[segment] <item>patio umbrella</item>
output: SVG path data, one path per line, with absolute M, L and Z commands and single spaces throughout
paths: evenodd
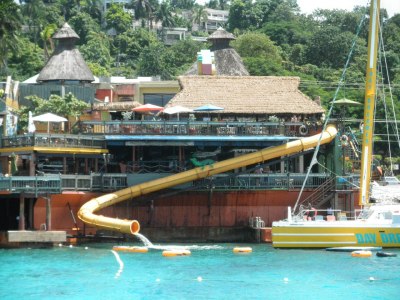
M 49 128 L 50 122 L 61 123 L 59 122 L 64 122 L 69 121 L 65 118 L 51 113 L 44 113 L 46 114 L 39 115 L 32 118 L 33 121 L 46 122 L 48 123 L 47 129 L 47 133 L 49 133 Z
M 201 106 L 194 109 L 194 111 L 202 111 L 206 112 L 215 111 L 224 110 L 224 108 L 216 106 L 212 104 L 207 104 L 202 106 Z
M 194 111 L 199 112 L 208 112 L 208 119 L 210 115 L 209 112 L 212 111 L 217 111 L 224 110 L 224 108 L 216 106 L 212 104 L 208 104 L 201 106 L 194 109 Z
M 172 106 L 168 107 L 163 110 L 163 113 L 170 114 L 177 114 L 177 117 L 179 121 L 179 114 L 182 113 L 188 113 L 193 112 L 193 109 L 192 109 L 178 105 L 176 106 Z
M 156 105 L 150 104 L 145 104 L 134 108 L 132 110 L 136 112 L 148 112 L 157 111 L 161 111 L 165 108 Z
M 34 122 L 32 118 L 32 113 L 33 112 L 29 111 L 28 124 L 28 133 L 33 133 L 37 130 L 36 129 Z
M 349 106 L 353 106 L 362 105 L 362 103 L 355 101 L 345 98 L 341 98 L 343 99 L 336 100 L 335 103 L 337 105 Z

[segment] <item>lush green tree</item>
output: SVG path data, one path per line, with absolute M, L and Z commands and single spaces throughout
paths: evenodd
M 244 30 L 248 29 L 251 25 L 251 23 L 249 19 L 250 15 L 250 12 L 252 8 L 251 5 L 251 1 L 235 0 L 231 3 L 231 5 L 229 11 L 229 15 L 227 25 L 228 32 L 229 31 L 233 32 L 235 29 L 240 30 Z
M 76 14 L 69 20 L 69 23 L 74 30 L 79 36 L 80 37 L 79 44 L 82 45 L 88 42 L 88 37 L 92 31 L 93 32 L 99 33 L 101 30 L 99 23 L 97 23 L 95 19 L 93 19 L 88 13 L 82 12 L 80 12 Z
M 354 40 L 355 36 L 349 32 L 341 32 L 338 27 L 329 26 L 322 28 L 311 38 L 307 46 L 306 54 L 307 60 L 310 63 L 319 66 L 323 66 L 335 68 L 343 68 L 347 59 Z M 366 53 L 366 41 L 360 38 L 356 38 L 356 46 L 354 49 L 354 56 Z
M 15 80 L 24 80 L 37 74 L 44 66 L 45 61 L 44 60 L 43 50 L 37 46 L 26 37 L 22 37 L 19 41 L 19 47 L 14 51 L 10 57 L 9 62 L 9 71 L 12 75 Z
M 264 34 L 260 33 L 246 33 L 239 36 L 236 40 L 231 43 L 232 45 L 242 57 L 264 57 L 271 61 L 276 61 L 274 62 L 281 63 L 282 59 L 279 48 Z
M 130 28 L 132 27 L 132 17 L 130 13 L 126 12 L 121 4 L 112 3 L 108 9 L 106 13 L 105 19 L 107 24 L 106 27 L 108 29 L 113 29 L 115 30 L 117 34 L 119 34 L 126 31 Z
M 170 59 L 168 62 L 168 66 L 173 69 L 173 75 L 180 75 L 186 72 L 196 60 L 197 54 L 201 49 L 204 49 L 204 43 L 194 41 L 190 39 L 186 39 L 188 40 L 183 40 L 178 42 L 170 47 L 169 50 L 170 56 L 169 54 Z
M 103 16 L 102 13 L 102 8 L 103 4 L 101 0 L 81 0 L 81 11 L 86 13 L 90 15 L 98 24 L 101 24 Z
M 195 0 L 171 0 L 171 2 L 170 3 L 173 8 L 178 9 L 182 9 L 191 10 L 194 6 L 196 2 Z
M 218 0 L 209 0 L 208 4 L 207 2 L 206 5 L 207 7 L 211 9 L 218 9 Z
M 20 13 L 19 6 L 12 0 L 5 0 L 0 2 L 0 68 L 2 71 L 7 69 L 7 64 L 8 56 L 11 51 L 15 51 L 18 43 L 18 35 L 20 31 L 22 24 L 22 18 Z
M 99 64 L 108 70 L 110 68 L 112 60 L 110 53 L 110 43 L 108 37 L 105 33 L 101 32 L 93 32 L 93 31 L 89 33 L 87 43 L 80 47 L 80 51 L 85 59 L 85 61 Z
M 160 43 L 156 44 L 152 44 L 148 47 L 140 54 L 139 59 L 137 71 L 137 76 L 159 76 L 165 80 L 171 79 L 173 75 L 170 69 L 166 68 L 166 61 L 168 58 L 166 48 Z
M 139 28 L 135 30 L 131 29 L 115 37 L 113 41 L 112 55 L 115 56 L 122 54 L 124 54 L 127 59 L 137 60 L 139 56 L 144 50 L 146 48 L 155 43 L 159 43 L 156 35 L 152 32 L 150 32 L 142 28 Z

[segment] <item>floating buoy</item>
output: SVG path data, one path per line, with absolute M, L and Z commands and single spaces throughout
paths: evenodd
M 143 253 L 147 253 L 148 252 L 148 248 L 147 247 L 143 247 L 127 246 L 114 246 L 113 249 L 114 251 L 123 252 Z
M 397 255 L 398 254 L 387 252 L 380 252 L 382 251 L 378 252 L 377 251 L 376 256 L 381 257 L 396 257 Z
M 372 256 L 372 252 L 370 251 L 362 250 L 358 250 L 360 251 L 354 251 L 350 254 L 354 257 L 370 257 Z
M 235 247 L 234 249 L 233 247 L 233 252 L 236 253 L 250 253 L 252 252 L 252 248 L 250 247 Z
M 166 257 L 181 256 L 186 256 L 191 255 L 191 252 L 188 250 L 184 249 L 180 250 L 177 249 L 173 250 L 164 250 L 162 253 L 162 255 Z

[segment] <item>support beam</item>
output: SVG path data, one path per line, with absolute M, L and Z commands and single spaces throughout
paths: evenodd
M 21 193 L 19 198 L 20 202 L 19 209 L 19 230 L 25 230 L 25 197 L 24 193 Z

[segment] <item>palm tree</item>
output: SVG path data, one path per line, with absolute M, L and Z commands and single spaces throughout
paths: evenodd
M 149 0 L 132 0 L 135 12 L 135 19 L 137 20 L 141 19 L 139 18 L 147 17 L 149 24 L 150 29 L 152 29 L 153 9 L 153 8 Z
M 156 22 L 161 21 L 163 27 L 173 27 L 174 25 L 174 19 L 172 13 L 172 8 L 168 1 L 163 1 L 160 5 L 158 10 L 156 11 L 155 16 L 155 20 L 158 21 Z
M 206 23 L 208 19 L 208 15 L 206 10 L 204 6 L 199 6 L 194 9 L 193 20 L 194 23 L 199 25 L 199 30 L 201 27 L 201 23 L 204 22 Z
M 20 32 L 22 25 L 22 17 L 20 13 L 19 6 L 12 0 L 2 0 L 0 3 L 0 60 L 1 66 L 7 68 L 7 58 L 9 51 L 17 49 L 18 39 L 18 33 Z
M 54 49 L 54 44 L 52 38 L 51 38 L 57 29 L 57 25 L 55 24 L 50 24 L 46 26 L 43 31 L 40 32 L 40 35 L 43 41 L 46 61 L 49 59 L 50 55 L 48 47 L 48 43 L 50 45 L 50 49 L 52 53 Z
M 21 6 L 21 11 L 24 18 L 24 23 L 28 25 L 29 33 L 35 45 L 38 45 L 40 34 L 44 20 L 44 16 L 45 8 L 44 4 L 42 0 L 30 0 L 25 2 L 25 4 Z

